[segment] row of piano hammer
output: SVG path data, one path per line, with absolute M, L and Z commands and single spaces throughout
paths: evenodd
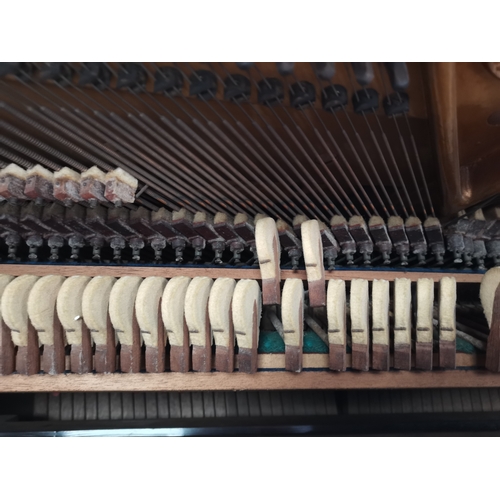
M 351 367 L 356 370 L 389 370 L 391 345 L 395 344 L 393 368 L 407 370 L 412 368 L 412 331 L 416 330 L 415 365 L 417 369 L 431 370 L 433 365 L 433 330 L 436 325 L 439 330 L 439 367 L 455 369 L 456 334 L 455 319 L 456 285 L 454 277 L 442 277 L 439 287 L 439 306 L 434 302 L 434 280 L 425 278 L 417 281 L 417 323 L 413 324 L 411 280 L 395 279 L 393 294 L 388 280 L 375 280 L 371 288 L 371 301 L 368 280 L 354 278 L 346 288 L 346 281 L 335 279 L 327 281 L 327 306 L 314 313 L 310 307 L 302 279 L 286 279 L 280 294 L 280 307 L 262 307 L 261 290 L 257 280 L 198 277 L 179 276 L 172 278 L 126 276 L 118 279 L 108 276 L 43 276 L 24 275 L 17 277 L 0 275 L 1 313 L 0 374 L 16 373 L 32 375 L 42 372 L 53 374 L 66 372 L 81 373 L 139 372 L 144 369 L 148 372 L 233 371 L 252 373 L 257 372 L 259 335 L 262 316 L 272 322 L 285 343 L 285 369 L 294 372 L 302 371 L 304 323 L 308 323 L 329 348 L 329 369 L 343 372 L 347 367 L 346 344 L 352 348 Z M 306 319 L 316 317 L 312 323 Z

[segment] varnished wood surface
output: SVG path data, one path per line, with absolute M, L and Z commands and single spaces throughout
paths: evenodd
M 137 266 L 95 266 L 73 265 L 42 265 L 20 264 L 0 264 L 0 274 L 9 274 L 15 276 L 27 274 L 39 276 L 54 275 L 73 276 L 77 275 L 88 276 L 112 276 L 116 277 L 129 276 L 139 276 L 143 277 L 156 276 L 171 278 L 176 276 L 199 277 L 208 277 L 212 278 L 225 277 L 237 279 L 260 279 L 260 269 L 226 268 L 185 267 Z M 370 280 L 377 279 L 384 279 L 392 281 L 396 278 L 406 278 L 416 282 L 419 278 L 430 278 L 437 282 L 444 276 L 455 277 L 457 283 L 481 283 L 483 273 L 463 273 L 424 271 L 380 271 L 367 268 L 366 270 L 345 270 L 325 271 L 326 279 L 338 279 L 351 280 L 357 278 Z M 281 279 L 294 278 L 306 280 L 306 270 L 281 270 Z
M 236 373 L 195 373 L 131 374 L 45 375 L 35 376 L 13 375 L 0 377 L 0 392 L 56 392 L 107 391 L 181 391 L 262 390 L 319 389 L 377 389 L 400 388 L 447 388 L 500 387 L 500 374 L 481 370 L 451 370 L 447 371 L 418 372 L 414 371 L 366 372 L 324 372 L 306 371 L 299 374 L 287 372 L 259 372 L 254 374 Z
M 258 356 L 258 367 L 261 371 L 251 374 L 241 373 L 193 373 L 151 373 L 77 374 L 49 375 L 41 374 L 28 376 L 14 374 L 0 377 L 0 392 L 95 391 L 148 391 L 227 390 L 316 389 L 431 387 L 500 387 L 500 375 L 476 368 L 484 365 L 484 356 L 457 353 L 457 365 L 461 368 L 454 371 L 444 371 L 435 366 L 432 372 L 411 371 L 369 372 L 348 371 L 339 373 L 327 371 L 328 361 L 328 354 L 303 354 L 303 369 L 323 369 L 319 371 L 304 371 L 300 373 L 285 372 L 285 354 L 262 354 Z M 346 354 L 346 366 L 351 367 L 351 354 Z

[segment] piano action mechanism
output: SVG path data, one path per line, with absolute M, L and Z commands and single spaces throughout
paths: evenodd
M 434 387 L 500 386 L 500 203 L 500 167 L 498 146 L 500 87 L 495 63 L 0 63 L 0 293 L 1 297 L 0 382 L 1 391 L 173 390 Z

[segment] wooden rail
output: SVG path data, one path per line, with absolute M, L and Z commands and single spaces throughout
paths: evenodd
M 25 264 L 0 264 L 0 274 L 9 274 L 15 276 L 26 274 L 41 276 L 53 274 L 67 276 L 81 275 L 86 276 L 138 276 L 142 277 L 157 276 L 168 278 L 179 276 L 195 277 L 200 276 L 205 276 L 213 278 L 226 277 L 237 279 L 260 279 L 260 269 L 227 268 L 187 267 L 145 266 L 97 266 L 75 265 L 47 265 Z M 439 281 L 442 277 L 449 276 L 455 277 L 457 283 L 480 283 L 484 273 L 464 272 L 435 272 L 431 270 L 427 271 L 395 271 L 391 270 L 381 271 L 370 269 L 364 270 L 338 270 L 325 272 L 326 279 L 338 279 L 351 280 L 357 278 L 372 280 L 377 279 L 385 279 L 391 281 L 397 278 L 406 278 L 415 281 L 422 277 L 429 278 Z M 294 278 L 306 279 L 305 270 L 281 270 L 281 279 Z

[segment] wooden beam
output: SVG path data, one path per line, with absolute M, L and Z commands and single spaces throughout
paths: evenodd
M 418 372 L 410 371 L 368 372 L 327 372 L 305 371 L 299 374 L 287 372 L 259 372 L 255 374 L 235 373 L 175 373 L 149 374 L 144 373 L 134 374 L 39 375 L 35 376 L 13 375 L 0 377 L 0 392 L 38 392 L 155 391 L 256 390 L 327 389 L 381 389 L 404 388 L 461 388 L 500 387 L 500 374 L 481 370 L 457 370 L 446 371 Z
M 226 277 L 237 279 L 260 279 L 260 270 L 258 269 L 189 267 L 143 266 L 96 266 L 74 265 L 44 265 L 22 264 L 0 264 L 0 274 L 9 274 L 15 276 L 30 274 L 29 275 L 43 276 L 52 274 L 67 276 L 81 275 L 86 276 L 112 276 L 116 277 L 129 276 L 138 276 L 142 277 L 157 276 L 168 278 L 179 276 L 195 277 L 206 276 L 211 278 Z M 451 272 L 397 271 L 390 270 L 382 271 L 367 269 L 365 270 L 347 270 L 325 271 L 325 279 L 335 279 L 351 280 L 357 278 L 370 280 L 377 279 L 384 279 L 392 281 L 396 278 L 405 278 L 415 281 L 423 277 L 433 279 L 436 283 L 444 276 L 455 277 L 457 283 L 480 283 L 484 274 L 480 272 L 467 272 L 455 273 Z M 305 270 L 281 270 L 281 280 L 289 278 L 307 279 Z

